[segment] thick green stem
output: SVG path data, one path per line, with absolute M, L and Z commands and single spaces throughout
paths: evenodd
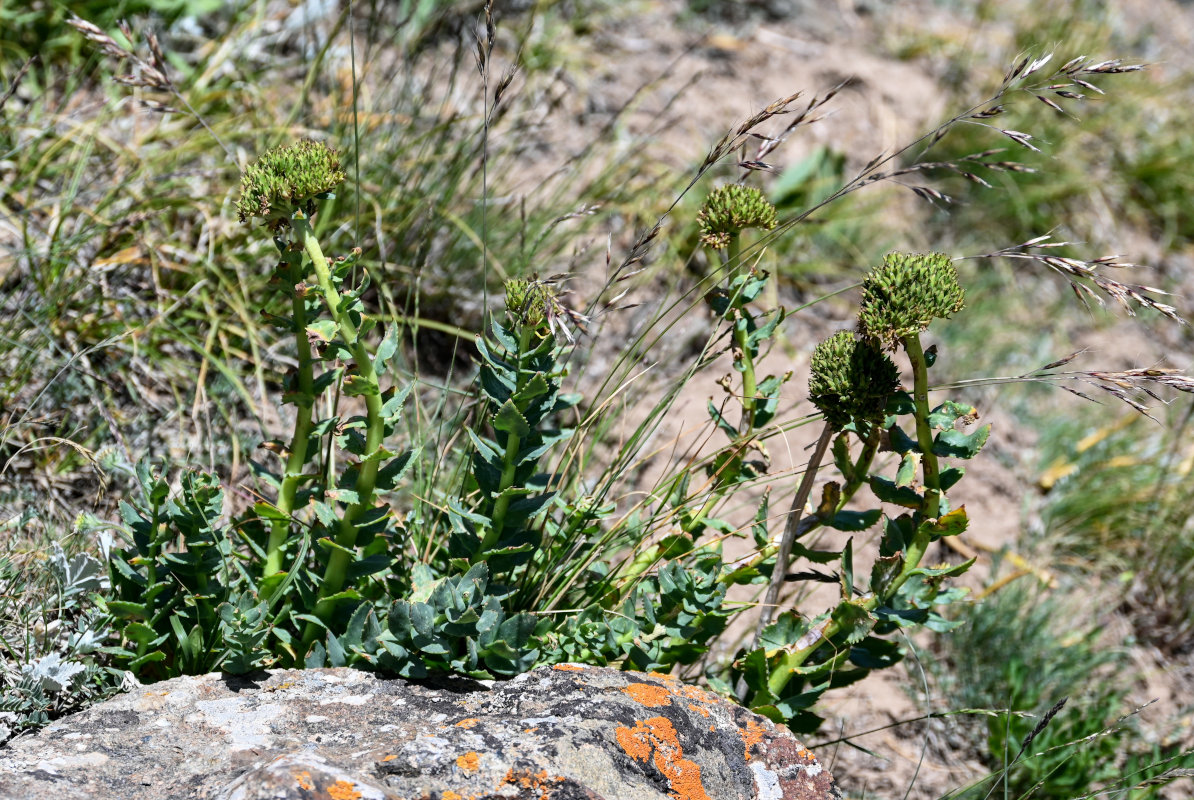
M 841 630 L 840 625 L 830 618 L 824 621 L 806 633 L 797 643 L 795 649 L 783 653 L 778 663 L 773 666 L 768 681 L 768 690 L 778 697 L 797 669 L 824 644 L 830 642 Z M 904 567 L 889 587 L 888 596 L 894 595 L 918 567 L 930 542 L 929 533 L 918 530 L 914 540 L 906 550 Z M 860 604 L 867 612 L 872 612 L 887 599 L 873 594 Z M 847 647 L 837 654 L 848 653 Z
M 326 623 L 330 618 L 336 604 L 331 598 L 341 591 L 352 556 L 350 552 L 355 545 L 358 533 L 357 520 L 361 513 L 372 508 L 384 434 L 384 425 L 379 383 L 372 358 L 349 315 L 341 310 L 341 299 L 332 279 L 330 267 L 307 219 L 299 217 L 293 220 L 293 229 L 310 259 L 331 317 L 338 327 L 341 338 L 353 356 L 366 407 L 366 443 L 355 486 L 358 499 L 346 509 L 338 527 L 335 542 L 339 547 L 331 551 L 320 588 L 314 615 Z M 304 645 L 309 646 L 318 633 L 318 628 L 311 622 L 304 633 Z
M 901 339 L 912 367 L 914 382 L 913 396 L 918 445 L 922 453 L 922 477 L 925 489 L 924 505 L 920 514 L 922 518 L 935 519 L 939 518 L 941 497 L 939 461 L 933 450 L 933 438 L 929 418 L 927 363 L 918 335 L 913 334 Z M 840 626 L 830 618 L 806 634 L 793 650 L 785 652 L 773 669 L 768 681 L 769 689 L 773 695 L 778 695 L 791 679 L 795 669 L 802 665 L 821 645 L 832 640 L 840 631 Z M 913 541 L 907 545 L 904 555 L 904 563 L 900 573 L 889 586 L 884 597 L 872 595 L 861 604 L 868 611 L 874 611 L 879 605 L 898 592 L 919 566 L 931 541 L 930 533 L 919 524 Z
M 925 501 L 923 512 L 929 519 L 937 519 L 940 515 L 941 491 L 940 486 L 940 469 L 937 457 L 933 450 L 933 436 L 929 421 L 930 408 L 928 400 L 928 367 L 918 334 L 912 334 L 903 338 L 902 342 L 912 367 L 914 380 L 913 398 L 915 410 L 917 441 L 922 454 L 922 468 L 925 493 Z
M 272 520 L 264 572 L 265 578 L 283 571 L 283 549 L 291 529 L 289 518 L 294 510 L 295 500 L 306 462 L 310 434 L 313 427 L 313 406 L 315 400 L 313 386 L 313 357 L 307 333 L 306 301 L 303 293 L 294 288 L 303 278 L 301 262 L 295 262 L 289 270 L 288 281 L 293 290 L 292 307 L 298 363 L 296 378 L 296 417 L 293 436 L 276 504 L 277 510 L 287 518 Z M 268 600 L 277 584 L 271 583 L 262 590 L 262 598 Z
M 739 427 L 739 433 L 743 436 L 749 435 L 754 429 L 754 418 L 757 396 L 757 382 L 753 360 L 750 350 L 749 339 L 748 313 L 740 299 L 736 297 L 732 303 L 737 312 L 737 318 L 733 320 L 733 336 L 735 348 L 740 355 L 736 360 L 742 372 L 742 416 Z M 741 253 L 741 233 L 731 234 L 727 250 L 726 260 L 728 272 L 728 283 L 732 292 L 735 280 L 742 274 Z
M 728 283 L 732 285 L 734 279 L 739 274 L 741 266 L 741 233 L 732 233 L 726 251 L 726 263 L 728 279 Z
M 491 524 L 484 536 L 475 560 L 486 560 L 488 552 L 498 541 L 504 528 L 504 519 L 509 507 L 511 496 L 504 492 L 513 485 L 517 467 L 517 456 L 521 447 L 521 439 L 517 434 L 509 432 L 503 456 L 503 467 L 499 482 L 498 493 L 490 518 Z M 522 364 L 529 347 L 534 330 L 531 325 L 522 325 L 520 329 L 519 342 L 519 351 L 516 357 L 516 376 L 515 396 L 524 387 Z
M 748 326 L 746 325 L 747 313 L 745 309 L 738 309 L 742 317 L 735 321 L 734 330 L 735 347 L 741 355 L 738 360 L 742 370 L 742 416 L 739 428 L 740 435 L 746 436 L 752 433 L 754 429 L 754 421 L 757 398 L 757 384 L 753 358 L 750 351 Z

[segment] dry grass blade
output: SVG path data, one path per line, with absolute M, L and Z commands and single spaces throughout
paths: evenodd
M 35 55 L 26 60 L 19 70 L 8 88 L 0 98 L 0 110 L 2 110 L 7 102 L 16 92 L 22 80 L 23 80 L 37 56 Z

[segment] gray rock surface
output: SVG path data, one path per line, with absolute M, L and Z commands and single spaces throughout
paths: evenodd
M 829 774 L 786 729 L 714 695 L 665 676 L 559 664 L 490 686 L 464 679 L 415 684 L 346 669 L 274 671 L 239 677 L 215 675 L 181 678 L 143 687 L 57 722 L 33 736 L 16 739 L 0 750 L 0 799 L 31 800 L 210 798 L 214 800 L 600 800 L 827 800 L 840 797 Z

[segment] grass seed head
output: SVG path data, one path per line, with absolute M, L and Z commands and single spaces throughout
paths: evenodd
M 735 184 L 716 188 L 707 198 L 698 215 L 701 242 L 715 249 L 723 249 L 729 245 L 731 237 L 749 228 L 774 229 L 777 224 L 777 214 L 774 206 L 769 203 L 759 189 Z
M 958 282 L 957 273 L 949 257 L 941 253 L 919 254 L 890 253 L 885 258 L 883 264 L 875 269 L 863 280 L 863 294 L 859 316 L 860 327 L 866 336 L 892 348 L 904 337 L 918 333 L 926 329 L 934 318 L 947 319 L 964 306 L 964 291 Z
M 811 400 L 822 413 L 830 426 L 839 431 L 854 420 L 878 421 L 882 419 L 888 396 L 898 387 L 899 377 L 897 367 L 873 340 L 857 338 L 851 331 L 840 331 L 817 345 L 812 355 L 809 385 Z
M 266 218 L 274 228 L 286 225 L 293 210 L 303 210 L 317 197 L 331 191 L 345 179 L 336 151 L 323 143 L 310 140 L 302 140 L 297 143 L 268 150 L 246 169 L 241 179 L 241 196 L 237 203 L 238 218 L 243 222 L 255 217 Z

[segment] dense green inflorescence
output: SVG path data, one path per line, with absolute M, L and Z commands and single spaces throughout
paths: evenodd
M 746 229 L 755 228 L 771 230 L 777 226 L 777 216 L 775 207 L 767 201 L 759 189 L 734 184 L 715 189 L 707 198 L 698 215 L 701 242 L 715 249 L 723 249 L 728 246 L 732 237 Z
M 512 326 L 532 329 L 541 336 L 547 336 L 553 326 L 552 322 L 559 314 L 559 301 L 552 286 L 540 280 L 512 279 L 505 283 L 506 299 L 506 311 Z
M 811 401 L 821 411 L 829 425 L 839 431 L 854 420 L 882 421 L 888 396 L 898 387 L 899 377 L 897 368 L 874 342 L 856 337 L 851 331 L 841 331 L 823 341 L 815 348 L 812 358 L 809 384 Z
M 934 318 L 947 319 L 964 306 L 964 291 L 959 284 L 957 273 L 949 257 L 941 253 L 919 254 L 889 253 L 882 265 L 871 271 L 863 281 L 863 294 L 859 316 L 860 327 L 866 336 L 875 339 L 885 346 L 894 348 L 900 339 L 926 330 Z
M 294 144 L 270 149 L 246 169 L 242 176 L 241 196 L 237 203 L 238 218 L 243 222 L 255 217 L 267 218 L 273 228 L 285 221 L 293 211 L 319 196 L 330 192 L 345 179 L 336 151 L 323 143 L 310 140 L 302 140 Z

